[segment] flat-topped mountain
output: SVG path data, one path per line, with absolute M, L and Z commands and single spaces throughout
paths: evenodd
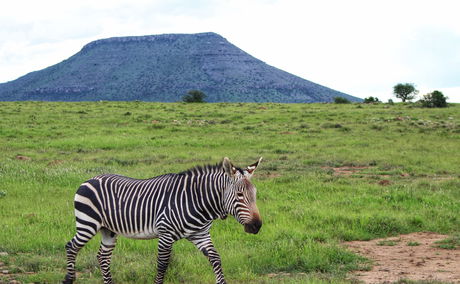
M 201 90 L 207 95 L 206 100 L 210 102 L 282 102 L 286 103 L 309 102 L 330 102 L 336 96 L 344 97 L 352 101 L 360 101 L 360 99 L 311 82 L 266 64 L 243 51 L 218 34 L 212 33 L 200 33 L 198 34 L 172 34 L 108 38 L 94 41 L 83 47 L 81 51 L 64 61 L 39 71 L 32 72 L 15 80 L 0 85 L 0 100 L 16 101 L 21 100 L 78 101 L 113 100 L 133 100 L 171 102 L 180 101 L 182 96 L 192 89 Z

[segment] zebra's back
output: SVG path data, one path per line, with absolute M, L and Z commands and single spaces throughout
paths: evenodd
M 135 179 L 123 176 L 107 174 L 95 177 L 83 183 L 77 191 L 75 197 L 75 212 L 78 222 L 83 225 L 94 224 L 99 224 L 113 232 L 130 238 L 149 239 L 158 237 L 159 231 L 165 212 L 166 205 L 173 186 L 177 181 L 177 174 L 168 174 L 149 179 Z M 100 228 L 92 228 L 97 231 Z

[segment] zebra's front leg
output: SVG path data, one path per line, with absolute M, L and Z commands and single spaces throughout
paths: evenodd
M 155 280 L 155 284 L 162 284 L 164 279 L 165 274 L 168 266 L 172 248 L 172 246 L 175 240 L 170 236 L 168 235 L 163 235 L 159 237 L 158 247 L 157 270 L 157 274 Z
M 215 274 L 217 284 L 224 284 L 226 283 L 222 269 L 220 257 L 213 244 L 209 233 L 205 233 L 207 234 L 193 236 L 188 238 L 189 242 L 190 241 L 206 256 L 213 267 L 213 270 Z
M 102 236 L 100 247 L 98 252 L 97 257 L 103 277 L 104 284 L 112 284 L 113 282 L 112 277 L 110 271 L 111 256 L 116 244 L 116 239 L 117 235 L 106 228 L 102 228 L 100 231 Z

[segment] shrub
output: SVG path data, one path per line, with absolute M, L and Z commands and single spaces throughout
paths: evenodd
M 392 99 L 388 99 L 388 104 L 390 105 L 394 105 L 394 101 Z
M 187 94 L 182 97 L 182 99 L 184 102 L 191 103 L 202 103 L 206 102 L 204 100 L 206 97 L 206 95 L 202 92 L 198 90 L 191 90 L 187 92 Z
M 364 99 L 363 103 L 378 103 L 380 102 L 378 98 L 376 96 L 375 98 L 371 96 L 369 97 Z
M 434 108 L 435 107 L 447 107 L 447 97 L 444 96 L 442 92 L 436 90 L 431 93 L 429 93 L 423 96 L 423 97 L 420 101 L 422 105 L 422 107 Z
M 339 104 L 347 104 L 351 103 L 348 99 L 341 97 L 334 97 L 334 103 Z

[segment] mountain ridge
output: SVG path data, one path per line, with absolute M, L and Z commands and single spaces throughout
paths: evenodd
M 13 81 L 0 84 L 0 100 L 39 100 L 62 101 L 130 100 L 174 102 L 179 101 L 188 90 L 197 89 L 206 93 L 208 102 L 284 102 L 289 103 L 312 102 L 331 102 L 337 95 L 353 101 L 360 101 L 360 99 L 301 78 L 269 65 L 238 48 L 216 33 L 209 32 L 194 34 L 169 34 L 106 38 L 87 43 L 78 53 L 61 62 L 41 70 L 29 73 Z

